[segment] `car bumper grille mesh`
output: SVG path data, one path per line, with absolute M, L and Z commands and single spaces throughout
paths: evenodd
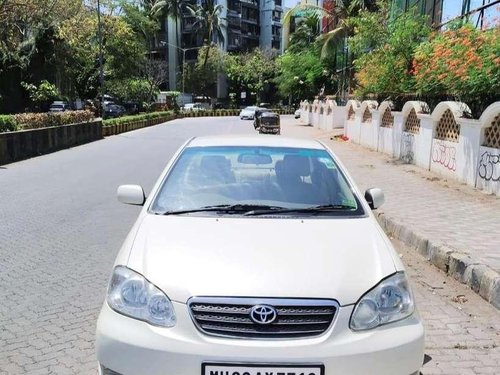
M 335 300 L 314 300 L 308 299 L 242 298 L 194 297 L 188 303 L 191 316 L 197 328 L 205 334 L 228 337 L 256 339 L 263 338 L 274 338 L 278 339 L 293 338 L 306 338 L 321 335 L 328 329 L 334 320 L 339 306 Z M 253 321 L 251 317 L 252 307 L 258 305 L 273 306 L 277 314 L 276 318 L 271 324 L 260 324 Z

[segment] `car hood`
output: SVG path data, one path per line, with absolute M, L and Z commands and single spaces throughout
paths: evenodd
M 143 275 L 167 294 L 172 300 L 183 303 L 193 296 L 333 298 L 343 305 L 355 303 L 364 293 L 385 277 L 396 271 L 391 252 L 372 218 L 348 218 L 322 219 L 215 217 L 159 216 L 147 214 L 140 225 L 130 253 L 127 266 Z

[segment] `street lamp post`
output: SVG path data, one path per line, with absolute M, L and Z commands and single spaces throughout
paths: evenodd
M 100 7 L 100 0 L 97 0 L 97 8 L 98 28 L 98 32 L 99 54 L 99 76 L 100 82 L 101 110 L 100 108 L 102 118 L 104 118 L 104 81 L 103 58 L 102 34 L 101 14 Z
M 190 50 L 194 50 L 202 48 L 203 46 L 196 47 L 184 48 L 179 47 L 176 45 L 163 41 L 159 42 L 163 45 L 166 45 L 171 46 L 180 50 L 183 52 L 182 67 L 182 93 L 186 92 L 185 91 L 185 60 L 186 52 Z

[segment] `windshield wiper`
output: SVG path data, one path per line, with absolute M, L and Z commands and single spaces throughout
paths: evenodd
M 224 204 L 220 205 L 216 205 L 206 206 L 198 208 L 193 209 L 170 211 L 155 213 L 158 215 L 174 215 L 191 213 L 202 212 L 213 212 L 236 213 L 246 213 L 261 210 L 269 212 L 279 211 L 285 209 L 284 207 L 266 205 L 250 204 Z
M 352 210 L 356 210 L 358 207 L 350 205 L 334 204 L 329 204 L 327 205 L 321 205 L 302 208 L 288 208 L 267 210 L 265 209 L 258 209 L 248 212 L 243 215 L 248 216 L 253 216 L 269 214 L 296 213 L 310 213 L 314 214 L 324 212 L 330 212 Z

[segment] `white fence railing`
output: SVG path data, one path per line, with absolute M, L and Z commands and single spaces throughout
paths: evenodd
M 427 104 L 423 102 L 413 101 L 406 102 L 401 111 L 393 111 L 391 102 L 365 101 L 361 103 L 355 100 L 349 100 L 345 106 L 337 106 L 332 100 L 320 101 L 316 100 L 311 103 L 305 101 L 301 102 L 301 121 L 327 131 L 343 128 L 344 134 L 352 142 L 389 155 L 410 164 L 414 164 L 443 176 L 454 179 L 492 194 L 500 195 L 500 102 L 493 103 L 485 110 L 479 119 L 466 118 L 466 114 L 470 112 L 469 107 L 464 103 L 448 101 L 439 103 L 431 113 Z

